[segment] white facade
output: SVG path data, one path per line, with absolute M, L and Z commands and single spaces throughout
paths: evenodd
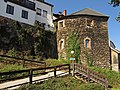
M 30 25 L 34 25 L 34 24 L 36 20 L 40 22 L 40 23 L 44 23 L 45 25 L 45 30 L 51 30 L 51 27 L 53 27 L 52 16 L 52 8 L 53 6 L 49 4 L 46 4 L 46 3 L 35 0 L 28 0 L 35 3 L 35 10 L 30 9 L 20 5 L 14 3 L 9 1 L 9 0 L 6 2 L 3 0 L 1 0 L 0 3 L 0 16 L 1 16 L 12 19 L 13 20 L 28 24 Z M 7 8 L 7 5 L 9 5 L 13 7 L 14 7 L 14 13 L 12 14 L 10 14 L 6 12 Z M 27 19 L 22 17 L 22 12 L 23 10 L 28 12 L 28 17 Z M 41 9 L 41 16 L 39 15 L 37 15 L 37 8 L 40 8 Z M 42 14 L 43 14 L 43 10 L 47 11 L 47 17 L 44 17 Z
M 4 2 L 4 0 L 2 0 L 0 3 L 0 16 L 6 17 L 11 19 L 17 21 L 28 24 L 33 25 L 34 25 L 35 21 L 35 18 L 36 12 L 27 8 L 21 6 L 10 2 Z M 8 5 L 15 7 L 14 8 L 14 14 L 13 15 L 6 13 L 7 4 Z M 28 19 L 25 19 L 21 17 L 22 11 L 23 10 L 28 11 Z
M 42 2 L 36 0 L 36 2 L 35 0 L 36 5 L 35 9 L 37 10 L 37 8 L 41 9 L 41 15 L 37 15 L 37 13 L 35 19 L 40 22 L 43 23 L 45 23 L 45 27 L 47 31 L 48 30 L 53 27 L 53 17 L 52 6 L 46 4 Z M 47 11 L 47 16 L 46 17 L 43 15 L 43 11 Z

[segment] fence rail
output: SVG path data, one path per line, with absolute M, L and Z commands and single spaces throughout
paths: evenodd
M 5 55 L 0 55 L 0 57 L 5 58 L 9 58 L 5 60 L 4 59 L 0 59 L 0 62 L 6 64 L 15 64 L 22 65 L 28 67 L 28 66 L 37 67 L 46 67 L 46 63 L 44 62 L 37 61 L 25 59 L 16 57 L 13 57 Z M 11 59 L 13 60 L 10 60 Z
M 63 65 L 55 66 L 40 68 L 36 68 L 24 70 L 15 71 L 9 72 L 0 72 L 0 82 L 1 84 L 6 81 L 17 80 L 21 78 L 22 79 L 26 77 L 30 78 L 29 79 L 29 81 L 24 83 L 28 83 L 32 84 L 34 82 L 46 79 L 53 77 L 57 77 L 58 75 L 61 76 L 59 75 L 64 74 L 68 72 L 69 75 L 70 73 L 70 65 L 69 64 L 65 64 Z M 33 77 L 38 76 L 40 76 L 44 74 L 44 75 L 50 72 L 53 72 L 55 74 L 53 76 L 47 77 L 37 80 L 33 80 Z M 57 74 L 57 71 L 62 71 L 60 70 L 64 70 L 63 73 Z M 10 86 L 13 87 L 18 85 L 13 85 L 15 86 Z M 9 88 L 8 86 L 7 88 Z M 40 72 L 41 71 L 43 72 Z
M 74 72 L 76 72 L 82 74 L 87 77 L 88 81 L 90 80 L 90 79 L 99 84 L 100 84 L 106 88 L 108 88 L 108 84 L 109 86 L 107 78 L 99 73 L 97 73 L 86 67 L 82 65 L 78 64 L 74 64 Z

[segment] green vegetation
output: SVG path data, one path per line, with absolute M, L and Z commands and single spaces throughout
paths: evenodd
M 103 90 L 105 89 L 101 86 L 97 84 L 81 84 L 83 83 L 79 80 L 75 79 L 72 77 L 69 76 L 67 77 L 53 78 L 46 81 L 42 83 L 30 85 L 23 86 L 18 89 L 19 90 Z
M 26 68 L 21 67 L 23 66 L 13 65 L 6 65 L 4 66 L 3 64 L 3 68 L 0 69 L 0 72 L 8 72 L 13 71 L 24 70 Z M 2 76 L 1 74 L 0 79 L 4 79 L 13 78 L 17 76 L 20 76 L 24 74 L 25 75 L 27 73 L 24 73 L 20 74 L 22 73 L 18 74 L 12 74 L 12 73 L 8 75 L 4 75 Z M 2 82 L 4 82 L 3 80 Z M 0 83 L 1 83 L 1 82 L 0 81 Z
M 84 51 L 85 57 L 87 61 L 87 65 L 91 67 L 92 65 L 93 67 L 93 61 L 92 54 L 90 52 L 89 54 L 86 48 L 84 48 Z
M 73 88 L 75 88 L 74 90 L 104 90 L 103 87 L 99 86 L 101 85 L 95 84 L 85 84 L 83 83 L 82 85 L 82 82 L 71 77 L 65 77 L 67 78 L 63 77 L 65 78 L 61 77 L 63 78 L 54 78 L 44 82 L 41 84 L 28 85 L 24 87 L 21 87 L 20 90 L 25 90 L 26 87 L 27 89 L 28 90 L 32 90 L 34 88 L 35 88 L 34 90 L 55 90 L 53 89 L 58 90 L 73 90 Z M 98 68 L 94 67 L 89 67 L 96 72 L 101 73 L 101 74 L 106 76 L 108 78 L 109 84 L 113 86 L 113 89 L 111 90 L 120 90 L 119 87 L 120 89 L 120 73 L 113 71 L 112 71 L 108 69 L 99 68 L 97 67 Z M 5 65 L 4 67 L 4 64 L 0 63 L 0 65 L 2 68 L 1 67 L 0 72 L 6 72 L 10 71 L 21 70 L 26 69 L 22 67 L 23 66 L 13 65 Z M 64 64 L 68 64 L 69 62 L 69 60 L 59 59 L 61 60 L 52 59 L 49 59 L 45 60 L 45 61 L 48 67 L 49 66 L 54 66 Z
M 21 66 L 15 65 L 3 65 L 2 63 L 3 67 L 3 68 L 0 69 L 0 72 L 7 72 L 20 70 L 22 70 L 26 69 Z
M 94 67 L 89 67 L 96 72 L 100 73 L 106 76 L 109 82 L 109 84 L 113 86 L 113 88 L 120 88 L 120 73 L 118 72 L 107 69 L 98 68 Z
M 120 0 L 111 0 L 110 4 L 114 6 L 113 7 L 119 6 L 120 2 Z
M 0 69 L 5 68 L 3 67 L 7 66 L 2 63 L 0 63 Z
M 68 64 L 69 62 L 69 60 L 59 59 L 60 60 L 52 59 L 48 59 L 46 60 L 45 61 L 47 66 L 54 66 L 64 64 Z
M 80 60 L 80 42 L 78 34 L 80 32 L 74 31 L 70 32 L 69 31 L 69 35 L 67 41 L 66 47 L 66 51 L 67 57 L 66 57 L 68 61 L 70 58 L 71 57 L 73 57 L 77 60 L 76 61 Z M 74 51 L 74 54 L 71 56 L 71 51 Z
M 120 5 L 120 0 L 110 0 L 110 3 L 108 4 L 110 4 L 114 7 L 116 7 Z M 120 22 L 120 11 L 117 18 L 116 16 L 116 20 Z
M 112 90 L 120 90 L 120 88 L 112 88 Z
M 84 84 L 80 85 L 80 90 L 105 90 L 105 88 L 98 84 L 88 83 L 90 84 Z

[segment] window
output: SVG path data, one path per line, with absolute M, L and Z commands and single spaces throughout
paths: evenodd
M 45 23 L 41 23 L 41 27 L 45 29 L 46 24 Z
M 28 19 L 28 11 L 22 10 L 22 18 Z
M 6 12 L 7 13 L 13 15 L 14 13 L 14 7 L 10 5 L 7 5 Z
M 89 39 L 87 39 L 85 40 L 86 48 L 90 47 L 89 46 Z
M 94 20 L 87 20 L 87 27 L 89 27 L 89 28 L 94 26 Z
M 63 27 L 63 21 L 61 22 L 59 22 L 60 28 Z
M 59 45 L 61 51 L 62 50 L 64 49 L 64 39 L 61 39 L 59 42 L 60 47 Z
M 47 11 L 45 10 L 43 10 L 43 16 L 46 17 L 47 17 Z
M 87 38 L 84 39 L 84 47 L 91 49 L 91 39 L 87 37 Z
M 65 21 L 63 19 L 62 21 L 58 21 L 58 29 L 61 30 L 64 26 L 65 28 Z
M 37 8 L 37 14 L 41 16 L 41 13 L 43 11 L 39 8 Z

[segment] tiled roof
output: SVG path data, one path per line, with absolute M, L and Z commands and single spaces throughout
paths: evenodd
M 90 15 L 97 16 L 110 17 L 108 16 L 96 11 L 89 8 L 86 8 L 77 12 L 75 12 L 69 15 Z

